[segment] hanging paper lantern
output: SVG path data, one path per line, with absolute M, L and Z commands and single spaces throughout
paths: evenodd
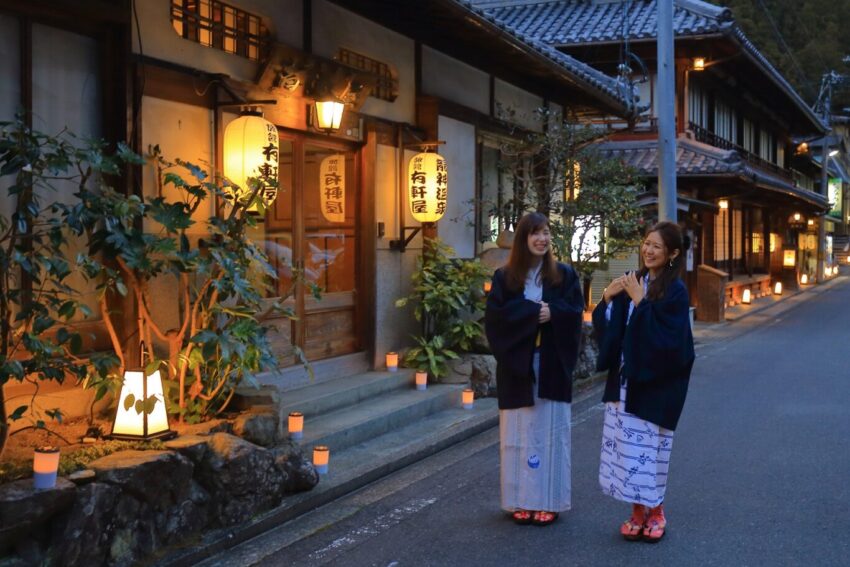
M 320 206 L 322 214 L 327 221 L 341 223 L 345 221 L 345 200 L 346 190 L 345 167 L 345 154 L 336 154 L 325 157 L 320 164 L 319 178 L 320 196 Z
M 224 139 L 224 174 L 230 181 L 238 186 L 235 192 L 236 199 L 242 199 L 250 195 L 251 189 L 248 184 L 248 178 L 268 179 L 263 185 L 260 196 L 268 207 L 277 197 L 277 187 L 279 147 L 278 129 L 272 123 L 266 120 L 257 112 L 246 113 L 229 123 L 225 130 Z M 248 210 L 256 210 L 256 206 L 252 206 Z
M 412 215 L 416 221 L 424 223 L 432 223 L 437 221 L 445 214 L 447 202 L 447 169 L 445 159 L 436 153 L 420 153 L 411 158 L 408 169 L 408 198 Z

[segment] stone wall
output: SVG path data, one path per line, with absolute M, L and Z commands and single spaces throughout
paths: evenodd
M 34 491 L 31 478 L 0 486 L 0 556 L 13 564 L 61 566 L 128 565 L 160 553 L 169 546 L 188 541 L 204 531 L 244 522 L 259 513 L 280 505 L 286 493 L 308 490 L 318 483 L 318 475 L 300 446 L 277 436 L 262 436 L 263 412 L 258 419 L 241 419 L 241 428 L 252 435 L 275 443 L 270 447 L 263 447 L 226 432 L 183 435 L 166 443 L 166 450 L 117 452 L 90 463 L 89 470 L 71 476 L 76 482 L 60 477 L 54 489 Z

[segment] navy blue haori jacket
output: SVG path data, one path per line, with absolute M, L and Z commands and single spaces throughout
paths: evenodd
M 630 297 L 624 291 L 614 297 L 610 321 L 606 321 L 605 313 L 607 306 L 604 300 L 597 305 L 593 313 L 594 332 L 599 345 L 597 371 L 609 370 L 602 402 L 619 402 L 621 354 L 623 362 L 622 370 L 627 386 L 625 411 L 667 429 L 675 430 L 685 402 L 691 370 L 695 357 L 693 339 L 689 319 L 689 301 L 686 287 L 680 279 L 676 279 L 669 286 L 664 297 L 654 301 L 643 299 L 635 308 L 627 324 Z
M 512 409 L 533 406 L 535 377 L 532 366 L 538 330 L 540 334 L 540 357 L 538 398 L 570 403 L 572 392 L 572 377 L 579 351 L 584 300 L 579 279 L 574 269 L 562 264 L 557 264 L 563 280 L 557 287 L 543 286 L 543 300 L 550 306 L 551 320 L 541 326 L 538 321 L 541 304 L 524 299 L 523 289 L 515 292 L 508 289 L 503 268 L 495 272 L 485 311 L 485 329 L 488 340 L 497 362 L 497 384 L 499 409 Z

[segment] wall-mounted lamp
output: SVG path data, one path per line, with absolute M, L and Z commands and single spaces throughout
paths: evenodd
M 697 71 L 703 71 L 706 66 L 706 61 L 704 57 L 695 57 L 693 59 L 692 70 Z
M 344 108 L 344 103 L 336 98 L 329 97 L 321 100 L 316 100 L 313 105 L 313 111 L 310 116 L 315 115 L 313 125 L 316 129 L 324 132 L 329 135 L 338 131 L 341 125 Z
M 828 153 L 828 157 L 834 157 L 838 155 L 840 150 L 834 149 Z
M 727 210 L 729 206 L 729 203 L 727 199 L 722 199 L 718 201 L 718 207 L 722 210 Z

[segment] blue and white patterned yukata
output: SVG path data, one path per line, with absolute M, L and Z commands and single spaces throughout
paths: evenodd
M 627 385 L 624 378 L 621 382 L 619 402 L 606 402 L 599 472 L 599 483 L 604 492 L 618 500 L 655 507 L 664 501 L 673 437 L 673 432 L 638 417 L 625 411 Z M 612 306 L 610 302 L 606 311 L 606 320 L 610 320 Z M 634 304 L 630 302 L 628 318 L 632 315 Z M 646 282 L 643 289 L 646 293 Z
M 534 406 L 500 411 L 500 460 L 501 506 L 506 511 L 524 510 L 558 512 L 570 510 L 571 504 L 571 477 L 570 438 L 571 407 L 569 403 L 537 398 L 537 387 L 534 388 Z M 530 272 L 525 284 L 524 298 L 537 302 L 542 301 L 542 286 L 538 280 L 540 267 Z M 539 353 L 535 352 L 533 362 L 534 375 L 539 376 Z

